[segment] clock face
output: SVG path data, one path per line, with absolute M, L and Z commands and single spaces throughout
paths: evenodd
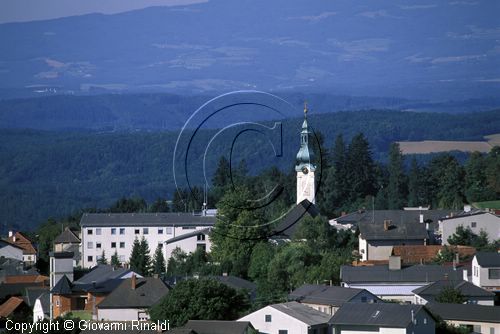
M 302 171 L 304 174 L 308 174 L 309 171 L 307 167 L 303 166 L 305 167 L 302 167 Z

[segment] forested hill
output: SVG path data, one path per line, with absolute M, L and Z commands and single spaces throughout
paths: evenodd
M 122 196 L 140 196 L 151 202 L 159 196 L 171 198 L 174 188 L 172 173 L 172 154 L 178 133 L 161 131 L 151 132 L 132 131 L 124 132 L 56 132 L 33 130 L 4 129 L 0 133 L 0 221 L 2 228 L 19 226 L 23 229 L 32 228 L 49 217 L 59 217 L 85 207 L 107 207 Z M 481 140 L 484 135 L 500 133 L 500 110 L 455 115 L 440 113 L 419 113 L 371 110 L 360 112 L 345 112 L 311 115 L 308 123 L 325 137 L 325 147 L 331 147 L 336 136 L 343 133 L 346 142 L 356 133 L 363 132 L 371 145 L 374 159 L 384 160 L 390 143 L 394 141 L 433 139 L 460 140 Z M 234 153 L 237 160 L 244 158 L 250 171 L 255 171 L 275 165 L 285 170 L 290 170 L 299 144 L 300 119 L 284 120 L 283 155 L 283 159 L 269 159 L 269 147 L 254 136 L 240 136 Z M 220 156 L 227 155 L 226 146 L 214 146 L 207 158 L 208 173 L 213 172 Z M 207 143 L 216 130 L 204 130 L 199 133 L 203 142 Z M 225 136 L 219 139 L 223 142 L 232 142 L 228 132 Z M 201 170 L 201 164 L 189 166 L 194 170 Z M 193 181 L 201 181 L 202 174 L 198 173 Z M 194 147 L 195 152 L 203 152 L 204 147 Z
M 48 96 L 44 97 L 0 100 L 0 128 L 19 129 L 27 128 L 54 131 L 79 129 L 102 130 L 178 130 L 195 110 L 215 96 L 212 95 L 180 95 L 159 93 L 149 94 L 108 94 L 77 96 L 69 95 Z M 500 107 L 500 98 L 473 99 L 461 101 L 430 102 L 388 97 L 361 97 L 316 93 L 282 93 L 276 94 L 293 105 L 300 111 L 305 99 L 313 109 L 312 114 L 373 109 L 381 109 L 457 113 L 492 110 Z M 232 114 L 237 117 L 241 113 L 250 118 L 253 114 L 236 108 Z M 262 116 L 255 115 L 255 120 L 262 120 Z M 209 127 L 216 128 L 218 124 L 213 124 Z M 236 117 L 234 121 L 241 121 Z

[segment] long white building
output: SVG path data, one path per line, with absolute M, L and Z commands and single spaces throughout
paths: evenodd
M 120 262 L 128 264 L 131 254 L 134 240 L 144 237 L 148 243 L 152 257 L 158 245 L 164 248 L 167 240 L 198 230 L 204 230 L 215 225 L 215 215 L 195 215 L 191 213 L 122 213 L 118 214 L 98 213 L 87 213 L 82 216 L 80 224 L 82 231 L 81 239 L 82 245 L 82 267 L 89 268 L 95 266 L 104 252 L 108 262 L 113 254 L 117 252 Z M 205 238 L 194 241 L 209 252 L 210 246 Z M 167 252 L 163 252 L 167 262 L 168 261 Z

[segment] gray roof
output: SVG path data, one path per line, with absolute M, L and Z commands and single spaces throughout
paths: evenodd
M 166 241 L 167 244 L 169 244 L 182 240 L 188 239 L 188 238 L 203 234 L 206 235 L 207 235 L 210 233 L 211 229 L 211 227 L 207 227 L 209 228 L 206 228 L 183 234 L 176 237 L 171 238 Z
M 291 292 L 288 296 L 289 300 L 293 300 L 305 303 L 324 304 L 322 305 L 340 306 L 344 303 L 349 301 L 362 292 L 367 290 L 362 289 L 350 288 L 335 286 L 316 285 L 306 284 Z M 379 299 L 375 296 L 372 296 L 376 299 Z
M 319 211 L 315 205 L 306 199 L 301 202 L 295 206 L 287 213 L 285 215 L 273 229 L 272 233 L 272 237 L 277 238 L 284 238 L 291 239 L 294 235 L 299 225 L 300 220 L 306 217 L 311 217 L 315 218 L 319 215 Z
M 500 323 L 500 307 L 496 306 L 490 306 L 471 304 L 458 304 L 436 303 L 428 303 L 426 306 L 431 312 L 445 320 L 451 320 L 474 321 L 481 322 Z
M 103 282 L 107 280 L 114 279 L 118 279 L 132 272 L 130 269 L 122 268 L 116 268 L 110 265 L 99 264 L 91 269 L 91 271 L 73 283 L 78 284 L 91 284 L 94 282 L 98 283 Z
M 308 306 L 306 306 L 295 301 L 290 302 L 270 305 L 273 308 L 294 318 L 307 324 L 311 326 L 316 325 L 329 323 L 328 322 L 331 316 L 324 313 L 316 310 Z
M 4 240 L 0 240 L 0 249 L 8 246 L 22 250 L 24 249 L 15 244 L 13 244 L 9 242 Z
M 491 292 L 478 287 L 471 283 L 463 280 L 456 281 L 450 280 L 440 280 L 427 285 L 416 289 L 412 291 L 416 294 L 425 298 L 427 296 L 435 297 L 440 294 L 445 287 L 451 287 L 459 291 L 465 297 L 488 297 L 492 299 L 494 298 L 495 294 Z
M 115 289 L 99 304 L 98 308 L 106 309 L 125 308 L 149 308 L 155 304 L 164 296 L 168 293 L 169 289 L 165 283 L 161 279 L 148 277 L 149 278 L 136 278 L 136 288 L 132 290 L 131 283 L 132 278 L 123 280 L 121 284 Z
M 46 292 L 39 296 L 38 299 L 40 299 L 40 302 L 45 315 L 49 316 L 50 314 L 50 293 Z
M 340 224 L 350 224 L 359 225 L 361 234 L 366 240 L 375 239 L 379 239 L 383 240 L 388 239 L 422 239 L 427 237 L 427 233 L 425 233 L 425 224 L 420 224 L 420 214 L 422 214 L 424 222 L 429 224 L 431 229 L 437 229 L 439 220 L 452 214 L 455 215 L 461 211 L 439 210 L 360 210 L 335 219 Z M 389 220 L 397 227 L 388 231 L 384 231 L 384 220 Z M 375 221 L 376 227 L 365 226 Z
M 459 280 L 463 278 L 463 267 L 457 267 L 455 270 L 452 266 L 430 265 L 418 265 L 403 267 L 399 270 L 389 270 L 388 265 L 360 266 L 355 266 L 343 265 L 341 268 L 341 281 L 352 284 L 357 283 L 398 283 L 429 282 L 433 282 L 444 279 L 455 280 Z
M 229 275 L 227 276 L 213 276 L 209 277 L 212 278 L 232 288 L 237 289 L 243 289 L 248 291 L 250 299 L 253 300 L 256 296 L 256 292 L 257 288 L 256 284 L 250 281 L 234 276 Z
M 491 213 L 481 210 L 470 210 L 472 211 L 464 212 L 466 211 L 456 212 L 451 215 L 446 216 L 441 219 L 442 221 L 459 218 L 467 217 L 485 214 L 489 214 Z
M 335 325 L 350 325 L 373 326 L 405 328 L 412 322 L 412 310 L 415 315 L 422 310 L 426 312 L 422 305 L 402 305 L 395 303 L 376 303 L 372 304 L 364 303 L 346 303 L 341 306 L 330 320 L 329 323 Z
M 35 302 L 40 296 L 49 291 L 48 287 L 29 287 L 31 288 L 26 288 L 25 293 L 25 301 L 28 306 L 33 307 Z
M 82 216 L 80 223 L 80 227 L 109 227 L 162 226 L 214 226 L 217 217 L 211 216 L 206 216 L 194 215 L 190 213 L 109 213 L 87 213 Z
M 475 255 L 479 265 L 483 267 L 500 267 L 500 253 L 490 252 L 479 252 Z
M 50 292 L 54 294 L 61 295 L 71 295 L 73 291 L 72 290 L 72 284 L 69 280 L 65 274 L 56 284 Z
M 65 229 L 65 230 L 54 239 L 54 243 L 80 243 L 80 240 L 74 232 L 73 232 L 68 228 Z
M 205 320 L 190 320 L 184 325 L 184 329 L 193 330 L 198 334 L 246 334 L 249 327 L 253 328 L 250 322 L 246 321 L 227 321 Z

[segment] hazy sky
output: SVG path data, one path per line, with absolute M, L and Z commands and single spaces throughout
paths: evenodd
M 0 23 L 26 21 L 55 18 L 75 15 L 79 15 L 98 12 L 108 14 L 121 12 L 153 6 L 170 6 L 191 4 L 194 3 L 206 2 L 209 0 L 0 0 Z

